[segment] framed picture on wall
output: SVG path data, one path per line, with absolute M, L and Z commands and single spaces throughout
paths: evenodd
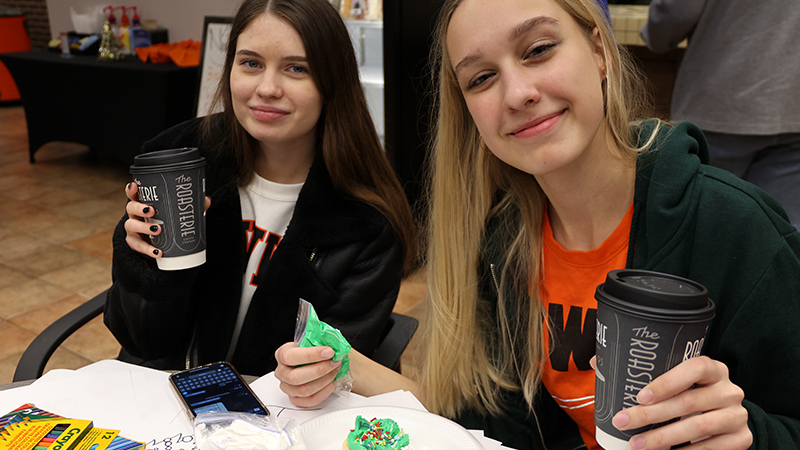
M 205 16 L 204 23 L 198 87 L 195 112 L 196 117 L 202 117 L 220 110 L 211 110 L 211 104 L 224 68 L 225 56 L 232 19 L 231 17 Z

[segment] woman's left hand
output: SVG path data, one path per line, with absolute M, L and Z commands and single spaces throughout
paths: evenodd
M 661 449 L 687 442 L 694 443 L 682 449 L 723 449 L 728 450 L 747 449 L 754 440 L 748 426 L 748 414 L 742 403 L 744 396 L 743 390 L 730 381 L 728 369 L 725 364 L 701 355 L 685 361 L 654 380 L 639 392 L 637 399 L 640 404 L 617 413 L 612 422 L 619 430 L 635 429 L 642 426 L 664 422 L 677 417 L 682 420 L 636 435 L 630 439 L 631 449 Z

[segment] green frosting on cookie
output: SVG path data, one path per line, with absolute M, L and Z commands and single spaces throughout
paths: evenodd
M 347 440 L 350 450 L 369 450 L 392 449 L 403 449 L 409 445 L 409 438 L 394 420 L 390 419 L 377 419 L 367 420 L 359 415 L 356 420 L 354 429 L 349 434 Z

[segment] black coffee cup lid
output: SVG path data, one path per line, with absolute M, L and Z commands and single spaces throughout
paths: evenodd
M 182 168 L 187 166 L 201 165 L 205 164 L 205 158 L 201 157 L 198 149 L 194 147 L 179 148 L 162 150 L 144 153 L 134 157 L 134 163 L 130 168 L 131 173 L 148 173 Z
M 701 284 L 688 279 L 669 274 L 643 270 L 631 269 L 619 269 L 610 271 L 607 275 L 606 281 L 598 287 L 598 294 L 606 294 L 602 297 L 612 297 L 618 301 L 634 303 L 642 307 L 670 310 L 702 310 L 714 305 L 709 299 L 707 289 Z

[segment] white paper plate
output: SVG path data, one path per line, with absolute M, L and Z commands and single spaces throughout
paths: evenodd
M 465 428 L 446 418 L 424 411 L 407 408 L 385 406 L 371 406 L 339 410 L 319 416 L 300 425 L 307 448 L 317 450 L 340 450 L 345 439 L 354 426 L 356 417 L 360 415 L 368 420 L 375 418 L 389 418 L 395 420 L 410 438 L 410 447 L 415 448 L 426 447 L 437 450 L 483 450 L 482 446 Z

